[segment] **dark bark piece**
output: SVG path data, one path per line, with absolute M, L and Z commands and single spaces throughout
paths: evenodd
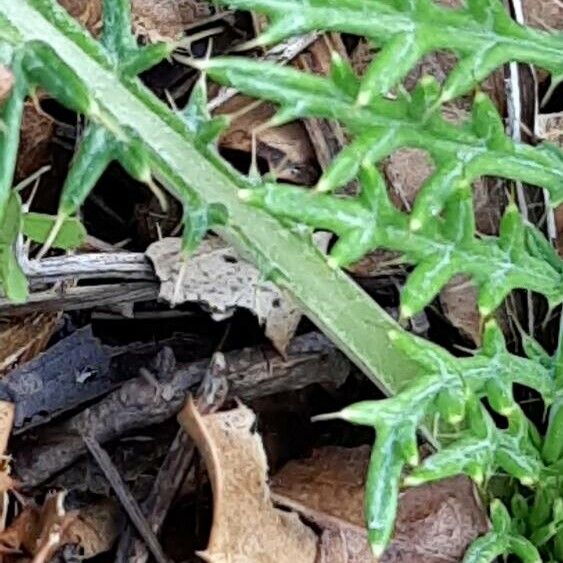
M 34 359 L 13 370 L 1 381 L 15 401 L 16 406 L 15 423 L 16 429 L 31 421 L 35 424 L 49 416 L 62 412 L 94 398 L 110 390 L 114 386 L 110 374 L 110 354 L 93 335 L 90 325 L 77 331 L 62 340 Z
M 22 444 L 16 448 L 14 467 L 25 487 L 33 487 L 45 481 L 78 459 L 86 451 L 81 435 L 87 433 L 102 444 L 127 432 L 161 422 L 173 416 L 181 409 L 187 394 L 199 384 L 207 372 L 209 359 L 192 363 L 178 369 L 167 370 L 165 375 L 152 382 L 142 377 L 128 381 L 101 401 L 65 422 L 26 434 Z M 308 385 L 321 382 L 339 385 L 346 379 L 350 368 L 348 360 L 322 335 L 315 333 L 295 338 L 289 347 L 286 360 L 271 351 L 265 351 L 259 348 L 250 348 L 225 354 L 226 364 L 226 377 L 230 387 L 229 397 L 238 397 L 245 401 L 279 392 L 302 388 Z

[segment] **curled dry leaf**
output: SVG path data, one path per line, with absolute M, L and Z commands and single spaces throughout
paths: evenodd
M 267 462 L 261 438 L 254 429 L 256 418 L 253 412 L 241 404 L 233 410 L 203 416 L 197 410 L 191 398 L 179 416 L 179 420 L 185 431 L 193 438 L 203 457 L 210 477 L 214 496 L 213 525 L 208 548 L 198 556 L 210 563 L 297 563 L 314 563 L 317 555 L 317 538 L 313 531 L 301 522 L 296 514 L 278 510 L 273 506 L 267 481 Z
M 270 282 L 264 282 L 260 273 L 254 266 L 238 257 L 233 248 L 217 238 L 206 238 L 197 250 L 188 260 L 188 265 L 179 283 L 178 278 L 181 269 L 180 238 L 165 238 L 150 245 L 145 254 L 153 263 L 157 277 L 161 280 L 160 298 L 170 303 L 196 302 L 209 309 L 215 319 L 222 319 L 231 315 L 236 307 L 246 308 L 255 313 L 260 321 L 264 323 L 266 335 L 278 350 L 283 353 L 295 331 L 301 315 L 298 308 Z
M 12 88 L 14 80 L 13 74 L 9 69 L 2 65 L 0 65 L 0 103 L 2 103 L 8 96 Z
M 322 531 L 319 563 L 373 563 L 373 558 L 368 544 L 363 517 L 364 493 L 363 479 L 369 460 L 369 446 L 355 448 L 327 447 L 315 451 L 311 458 L 289 462 L 272 480 L 273 497 L 276 502 L 299 513 L 305 518 L 319 526 Z M 472 484 L 466 477 L 456 477 L 406 491 L 401 495 L 395 537 L 380 562 L 438 563 L 460 561 L 467 546 L 479 535 L 487 529 L 486 515 L 477 501 Z

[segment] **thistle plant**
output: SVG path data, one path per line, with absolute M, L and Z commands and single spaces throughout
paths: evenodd
M 232 0 L 230 5 L 266 13 L 272 25 L 254 44 L 263 44 L 309 30 L 332 30 L 365 35 L 381 50 L 362 79 L 337 55 L 329 78 L 311 76 L 289 68 L 233 57 L 191 62 L 215 80 L 280 106 L 271 126 L 306 116 L 339 119 L 348 130 L 352 140 L 326 171 L 314 190 L 247 178 L 234 171 L 216 152 L 216 138 L 228 120 L 211 118 L 206 109 L 205 77 L 199 79 L 187 108 L 172 111 L 143 88 L 135 76 L 171 53 L 177 44 L 138 48 L 131 35 L 129 8 L 127 1 L 106 1 L 102 42 L 96 42 L 52 0 L 0 0 L 0 54 L 17 78 L 12 94 L 2 108 L 0 189 L 2 284 L 12 299 L 25 299 L 25 282 L 14 253 L 22 228 L 21 207 L 12 186 L 22 102 L 38 86 L 88 121 L 63 190 L 57 218 L 46 218 L 31 238 L 53 244 L 78 221 L 74 216 L 108 162 L 117 159 L 133 177 L 154 188 L 159 181 L 184 207 L 184 248 L 187 257 L 211 227 L 232 243 L 270 279 L 293 294 L 307 313 L 389 397 L 360 403 L 328 416 L 375 428 L 376 436 L 366 486 L 366 524 L 375 557 L 382 554 L 392 534 L 399 489 L 462 473 L 472 478 L 487 498 L 489 481 L 500 474 L 510 483 L 504 499 L 491 500 L 491 529 L 466 552 L 467 562 L 487 562 L 510 553 L 525 561 L 563 560 L 563 441 L 563 343 L 551 356 L 529 337 L 523 336 L 525 356 L 512 355 L 491 315 L 513 288 L 529 289 L 544 296 L 552 309 L 563 301 L 563 263 L 540 231 L 524 221 L 513 203 L 507 206 L 497 238 L 476 234 L 471 182 L 482 175 L 494 175 L 547 189 L 553 206 L 563 201 L 563 154 L 548 143 L 534 147 L 511 141 L 493 104 L 482 92 L 475 93 L 471 118 L 457 126 L 444 120 L 440 110 L 444 102 L 469 91 L 496 67 L 510 60 L 530 62 L 551 72 L 553 84 L 563 76 L 561 56 L 563 37 L 518 26 L 505 12 L 499 0 L 467 0 L 467 7 L 455 10 L 440 7 L 427 0 L 391 0 L 303 2 L 291 0 Z M 401 294 L 401 315 L 406 318 L 422 310 L 453 275 L 468 274 L 477 287 L 480 313 L 485 317 L 482 348 L 471 357 L 458 358 L 436 345 L 405 332 L 340 270 L 378 247 L 397 251 L 414 267 Z M 430 152 L 436 169 L 423 186 L 409 215 L 393 207 L 377 163 L 401 147 L 422 148 Z M 442 86 L 425 77 L 410 94 L 397 86 L 421 56 L 441 47 L 455 50 L 460 62 Z M 534 389 L 550 409 L 546 433 L 542 436 L 513 397 L 514 384 Z M 332 232 L 338 239 L 327 258 L 320 253 L 298 225 Z M 418 454 L 417 434 L 421 429 L 437 451 L 421 461 Z M 339 195 L 338 190 L 357 178 L 357 195 Z M 430 432 L 428 422 L 437 421 L 438 432 Z M 395 87 L 395 100 L 385 97 Z

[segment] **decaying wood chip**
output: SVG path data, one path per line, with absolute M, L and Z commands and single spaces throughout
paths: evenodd
M 180 238 L 165 238 L 150 245 L 145 253 L 153 263 L 157 275 L 161 281 L 159 297 L 170 303 L 197 302 L 209 310 L 214 318 L 222 319 L 231 315 L 236 308 L 245 308 L 253 312 L 264 325 L 266 335 L 283 355 L 294 332 L 301 315 L 299 310 L 288 297 L 270 282 L 264 282 L 260 273 L 252 264 L 241 259 L 231 247 L 218 238 L 205 239 L 183 268 L 180 252 L 181 244 Z
M 60 313 L 36 313 L 21 317 L 7 318 L 0 321 L 0 375 L 3 375 L 15 367 L 29 361 L 42 352 L 45 348 L 55 329 Z
M 274 508 L 267 483 L 268 465 L 261 439 L 254 429 L 256 418 L 251 410 L 241 404 L 234 410 L 201 416 L 193 401 L 189 401 L 178 417 L 181 425 L 194 440 L 203 456 L 212 485 L 214 500 L 212 532 L 206 550 L 197 554 L 208 563 L 225 563 L 229 561 L 272 563 L 315 563 L 317 551 L 317 538 L 313 531 L 301 522 L 296 514 L 285 512 Z
M 11 71 L 6 67 L 0 64 L 0 104 L 8 97 L 13 86 L 14 81 L 14 77 Z
M 54 424 L 26 433 L 21 444 L 14 452 L 14 466 L 20 479 L 25 487 L 32 487 L 48 479 L 75 461 L 86 452 L 81 435 L 88 432 L 102 444 L 127 432 L 161 422 L 175 415 L 181 408 L 189 391 L 195 389 L 207 372 L 209 360 L 198 361 L 176 368 L 169 358 L 172 352 L 160 354 L 157 370 L 157 386 L 143 377 L 128 381 L 101 401 L 61 424 Z M 229 395 L 245 400 L 289 390 L 302 388 L 310 384 L 322 382 L 340 385 L 348 376 L 350 365 L 346 358 L 325 338 L 317 333 L 294 338 L 287 350 L 286 359 L 281 358 L 277 353 L 259 348 L 249 348 L 225 354 L 227 380 L 230 386 Z
M 273 497 L 276 502 L 298 513 L 318 526 L 322 532 L 320 553 L 322 563 L 372 563 L 373 559 L 367 540 L 363 517 L 364 479 L 369 459 L 369 446 L 355 448 L 327 447 L 315 451 L 309 459 L 291 461 L 272 478 Z M 379 562 L 439 563 L 460 561 L 467 546 L 488 528 L 486 515 L 476 497 L 473 484 L 468 478 L 461 476 L 408 490 L 401 495 L 394 539 Z

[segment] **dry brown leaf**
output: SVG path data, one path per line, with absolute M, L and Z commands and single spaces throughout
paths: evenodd
M 132 0 L 133 27 L 136 34 L 147 37 L 152 41 L 164 39 L 174 40 L 179 38 L 187 27 L 199 19 L 211 14 L 211 8 L 208 3 L 196 0 Z M 73 16 L 93 34 L 97 35 L 101 28 L 102 0 L 58 0 L 69 12 Z
M 466 337 L 470 339 L 479 347 L 481 343 L 481 320 L 477 305 L 477 289 L 467 277 L 462 275 L 455 276 L 441 291 L 439 298 L 444 313 L 448 320 Z
M 51 142 L 55 132 L 55 121 L 45 113 L 39 112 L 31 101 L 25 102 L 21 132 L 21 137 L 16 170 L 16 175 L 18 179 L 23 179 L 35 172 L 41 167 L 49 163 L 51 158 Z
M 205 239 L 197 250 L 188 260 L 181 282 L 177 288 L 179 275 L 182 268 L 180 254 L 181 242 L 179 238 L 165 238 L 150 245 L 145 253 L 153 263 L 157 275 L 161 282 L 159 297 L 169 303 L 197 302 L 209 309 L 215 319 L 222 319 L 230 316 L 237 306 L 251 310 L 265 326 L 265 334 L 282 354 L 294 333 L 301 314 L 293 302 L 271 283 L 262 281 L 260 272 L 251 264 L 239 258 L 233 249 L 218 238 Z
M 271 481 L 274 500 L 286 507 L 298 512 L 321 528 L 322 532 L 319 563 L 373 563 L 373 558 L 368 544 L 363 515 L 364 490 L 363 481 L 369 459 L 369 446 L 356 448 L 327 447 L 314 452 L 311 458 L 288 463 Z M 400 562 L 419 563 L 438 563 L 459 561 L 470 542 L 487 529 L 486 515 L 477 501 L 471 481 L 464 477 L 456 477 L 436 483 L 408 490 L 401 494 L 395 536 L 390 546 L 380 561 L 384 563 Z
M 211 14 L 211 3 L 199 0 L 132 0 L 133 23 L 136 34 L 147 37 L 150 41 L 178 39 L 191 24 Z
M 81 546 L 84 558 L 87 559 L 108 551 L 114 544 L 123 527 L 123 517 L 118 504 L 114 499 L 105 498 L 100 501 L 81 509 L 76 519 L 71 523 L 66 534 L 67 543 L 77 544 Z
M 303 124 L 296 121 L 279 127 L 270 127 L 257 133 L 256 153 L 258 157 L 263 159 L 267 162 L 269 170 L 275 170 L 276 177 L 282 180 L 304 185 L 313 185 L 318 176 L 315 154 Z M 272 104 L 262 103 L 233 120 L 225 133 L 220 137 L 219 144 L 221 148 L 241 151 L 249 154 L 252 149 L 252 131 L 264 123 L 274 115 L 276 111 Z M 238 95 L 229 100 L 218 109 L 217 115 L 234 113 L 239 112 L 253 103 L 252 99 Z
M 35 313 L 20 317 L 13 317 L 0 322 L 0 376 L 5 374 L 16 366 L 32 359 L 44 350 L 55 329 L 61 313 Z
M 0 65 L 0 104 L 6 98 L 7 98 L 12 88 L 14 81 L 14 77 L 12 73 L 9 69 L 2 65 Z
M 47 494 L 42 508 L 32 505 L 27 506 L 15 519 L 7 529 L 0 533 L 0 553 L 14 553 L 23 552 L 34 557 L 32 563 L 44 563 L 49 561 L 54 553 L 63 545 L 70 542 L 67 536 L 69 528 L 77 516 L 77 512 L 67 512 L 64 506 L 66 491 L 60 491 Z
M 295 514 L 278 510 L 273 506 L 267 481 L 268 466 L 261 439 L 254 429 L 256 418 L 253 412 L 243 405 L 229 411 L 201 416 L 191 398 L 179 416 L 179 420 L 185 431 L 192 437 L 203 456 L 210 478 L 214 496 L 213 525 L 208 548 L 198 556 L 210 563 L 314 563 L 317 555 L 317 538 L 313 531 L 303 524 Z
M 546 29 L 563 29 L 563 4 L 558 0 L 522 0 L 522 7 L 526 23 L 529 25 Z

